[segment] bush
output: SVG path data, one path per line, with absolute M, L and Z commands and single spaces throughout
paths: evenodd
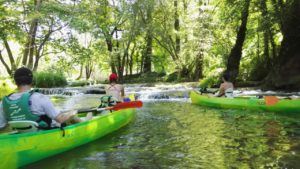
M 178 72 L 174 72 L 170 74 L 167 76 L 166 82 L 174 82 L 178 81 L 179 72 L 178 74 Z
M 48 70 L 50 71 L 46 71 L 36 72 L 34 74 L 33 85 L 34 87 L 43 88 L 61 87 L 65 86 L 67 85 L 67 81 L 63 73 L 61 72 L 54 71 L 52 70 Z
M 199 85 L 201 88 L 212 87 L 218 86 L 218 85 L 220 82 L 220 77 L 222 73 L 223 70 L 221 69 L 214 69 L 216 70 L 212 70 L 204 79 L 201 79 Z
M 207 87 L 209 88 L 217 85 L 219 77 L 213 76 L 209 76 L 201 80 L 200 81 L 199 87 L 200 86 L 202 88 L 207 88 Z
M 6 96 L 15 91 L 14 89 L 17 87 L 11 82 L 13 81 L 6 79 L 8 80 L 0 80 L 0 92 L 1 90 L 0 95 L 0 99 L 1 101 L 3 97 Z

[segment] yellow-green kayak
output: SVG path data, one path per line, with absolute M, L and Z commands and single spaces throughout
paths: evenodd
M 264 99 L 252 98 L 232 98 L 214 97 L 210 97 L 206 95 L 202 95 L 194 91 L 193 90 L 190 94 L 191 99 L 193 104 L 197 104 L 197 105 L 213 107 L 220 108 L 244 109 L 258 110 L 263 111 L 276 112 L 280 112 L 293 113 L 300 112 L 300 100 L 286 100 L 284 99 L 278 100 L 277 104 L 267 105 Z
M 10 169 L 17 168 L 54 155 L 74 148 L 92 141 L 119 129 L 129 123 L 134 117 L 135 113 L 135 109 L 122 109 L 109 114 L 94 117 L 92 120 L 68 126 L 64 128 L 65 135 L 63 137 L 63 131 L 60 129 L 54 129 L 28 133 L 18 134 L 4 135 L 0 135 L 0 146 L 1 144 L 0 153 L 1 161 L 0 165 L 0 169 Z

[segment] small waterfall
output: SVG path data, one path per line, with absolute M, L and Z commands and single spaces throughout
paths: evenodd
M 142 86 L 144 85 L 136 86 L 126 86 L 125 90 L 126 90 L 125 94 L 135 94 L 139 100 L 146 101 L 180 101 L 180 102 L 189 100 L 189 91 L 191 91 L 192 87 L 187 84 L 175 84 L 177 85 L 169 84 L 156 84 L 158 85 L 148 86 Z
M 58 88 L 40 88 L 38 89 L 40 93 L 42 93 L 46 95 L 58 95 L 71 96 L 81 94 L 105 94 L 105 91 L 104 86 L 91 86 L 87 87 L 76 87 Z
M 65 88 L 39 88 L 38 90 L 39 92 L 44 94 L 47 95 L 62 95 L 71 96 L 76 95 L 82 93 L 81 90 L 77 89 Z

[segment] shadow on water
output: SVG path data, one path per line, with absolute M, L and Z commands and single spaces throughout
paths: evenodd
M 298 168 L 300 165 L 299 159 L 300 149 L 300 115 L 296 114 L 254 112 L 246 110 L 230 110 L 209 108 L 192 105 L 188 102 L 173 101 L 167 101 L 162 100 L 158 101 L 145 102 L 143 108 L 138 110 L 135 120 L 127 126 L 120 130 L 98 140 L 75 149 L 38 162 L 24 168 L 42 168 L 46 169 L 59 168 L 67 169 L 80 168 L 88 169 L 109 168 L 134 168 L 132 169 L 149 168 L 230 168 Z M 75 104 L 84 98 L 93 105 L 97 105 L 96 96 L 85 96 L 82 98 L 66 98 L 58 101 L 57 106 L 68 109 L 70 105 Z

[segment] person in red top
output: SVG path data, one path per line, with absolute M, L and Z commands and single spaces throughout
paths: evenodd
M 106 90 L 106 95 L 109 95 L 115 98 L 116 99 L 118 100 L 116 101 L 122 102 L 125 95 L 124 89 L 123 85 L 117 83 L 118 79 L 118 75 L 116 73 L 112 73 L 109 77 L 110 84 L 107 87 L 106 85 L 105 92 Z

